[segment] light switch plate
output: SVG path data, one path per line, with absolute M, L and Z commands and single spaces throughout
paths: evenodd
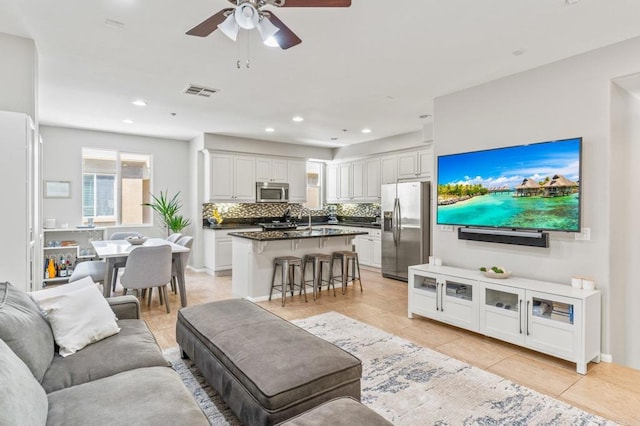
M 444 231 L 453 232 L 453 230 L 454 230 L 452 225 L 441 225 L 440 227 L 441 231 Z

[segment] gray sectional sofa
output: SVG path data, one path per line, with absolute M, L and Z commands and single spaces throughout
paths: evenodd
M 51 328 L 29 296 L 8 283 L 0 283 L 0 425 L 148 425 L 175 425 L 179 424 L 208 425 L 208 421 L 178 375 L 169 366 L 149 329 L 139 316 L 138 300 L 132 296 L 115 297 L 107 300 L 118 318 L 119 333 L 92 344 L 68 357 L 62 357 L 57 353 Z

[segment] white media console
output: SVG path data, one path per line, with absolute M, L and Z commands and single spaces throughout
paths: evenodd
M 586 375 L 588 362 L 600 362 L 601 306 L 601 293 L 597 290 L 584 290 L 561 284 L 515 277 L 504 279 L 487 278 L 479 271 L 443 266 L 433 266 L 426 264 L 409 267 L 408 298 L 408 317 L 412 319 L 415 314 L 450 324 L 576 363 L 576 371 Z

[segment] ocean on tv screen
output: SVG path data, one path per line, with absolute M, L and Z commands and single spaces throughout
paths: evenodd
M 578 232 L 580 221 L 580 162 L 581 138 L 449 155 L 438 157 L 438 193 L 437 224 L 524 229 L 571 231 Z

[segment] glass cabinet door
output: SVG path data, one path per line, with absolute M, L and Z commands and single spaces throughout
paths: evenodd
M 435 277 L 427 276 L 419 276 L 415 276 L 414 286 L 415 288 L 431 293 L 435 294 L 437 290 L 437 281 Z
M 507 290 L 490 288 L 485 288 L 485 297 L 484 301 L 486 306 L 494 307 L 514 312 L 520 312 L 519 296 L 517 292 L 512 290 L 511 291 Z
M 500 285 L 488 283 L 483 283 L 481 288 L 480 305 L 480 326 L 481 330 L 484 334 L 517 344 L 522 344 L 525 338 L 524 329 L 524 319 L 526 315 L 526 311 L 524 306 L 525 292 L 521 289 L 504 285 Z

